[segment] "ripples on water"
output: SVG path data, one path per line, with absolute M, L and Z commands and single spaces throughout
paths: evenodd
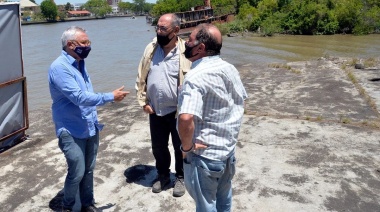
M 224 58 L 236 64 L 244 64 L 249 62 L 263 64 L 278 62 L 302 61 L 314 59 L 325 56 L 354 57 L 366 58 L 373 57 L 379 57 L 380 49 L 380 35 L 355 36 L 349 35 L 317 36 L 288 36 L 262 37 L 258 37 L 234 38 L 224 37 L 222 53 Z
M 51 103 L 47 79 L 48 67 L 60 54 L 62 48 L 60 39 L 63 32 L 68 26 L 77 25 L 86 29 L 92 44 L 92 50 L 86 61 L 87 67 L 96 92 L 109 92 L 123 85 L 134 95 L 134 85 L 138 64 L 145 47 L 155 36 L 154 28 L 145 22 L 145 17 L 137 17 L 137 19 L 121 18 L 112 18 L 97 20 L 35 25 L 22 25 L 22 35 L 24 70 L 25 76 L 27 77 L 29 110 L 33 110 L 42 107 L 49 107 Z M 343 35 L 336 35 L 332 36 L 288 36 L 264 37 L 249 37 L 245 38 L 237 37 L 224 37 L 221 57 L 237 66 L 248 63 L 262 65 L 269 63 L 279 62 L 300 61 L 314 59 L 327 55 L 332 56 L 357 57 L 379 57 L 380 49 L 380 35 L 359 36 Z
M 41 107 L 50 106 L 51 102 L 48 86 L 47 78 L 48 68 L 53 61 L 60 55 L 62 47 L 60 39 L 64 30 L 70 26 L 75 25 L 85 28 L 92 43 L 92 49 L 86 61 L 86 65 L 96 92 L 109 92 L 123 85 L 134 95 L 134 83 L 137 72 L 137 66 L 146 45 L 150 41 L 154 38 L 155 34 L 153 27 L 145 23 L 145 17 L 138 17 L 137 19 L 121 18 L 113 18 L 97 20 L 85 21 L 68 22 L 52 24 L 32 25 L 22 26 L 22 34 L 24 65 L 24 71 L 27 78 L 28 88 L 28 96 L 29 108 L 32 110 Z

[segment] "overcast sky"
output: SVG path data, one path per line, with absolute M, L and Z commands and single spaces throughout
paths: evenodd
M 86 0 L 54 0 L 54 2 L 58 5 L 67 4 L 65 3 L 70 2 L 71 4 L 80 3 L 84 3 L 88 1 Z M 156 0 L 144 0 L 148 3 L 156 3 Z M 39 6 L 43 0 L 35 0 L 35 1 Z M 123 2 L 133 2 L 133 0 L 123 0 Z

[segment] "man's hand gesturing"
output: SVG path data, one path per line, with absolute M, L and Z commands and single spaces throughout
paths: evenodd
M 121 87 L 113 91 L 114 99 L 114 101 L 118 102 L 119 101 L 123 100 L 128 93 L 129 95 L 129 91 L 123 91 L 124 87 L 124 86 Z

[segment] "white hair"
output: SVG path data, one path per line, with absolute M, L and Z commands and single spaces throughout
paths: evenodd
M 76 26 L 72 26 L 68 28 L 63 32 L 61 39 L 62 44 L 62 48 L 65 48 L 66 45 L 69 40 L 76 40 L 77 36 L 77 32 L 82 32 L 86 33 L 86 30 L 80 27 Z

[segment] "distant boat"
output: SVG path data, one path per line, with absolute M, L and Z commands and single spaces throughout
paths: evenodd
M 134 16 L 132 16 L 131 19 L 136 19 L 136 17 Z

